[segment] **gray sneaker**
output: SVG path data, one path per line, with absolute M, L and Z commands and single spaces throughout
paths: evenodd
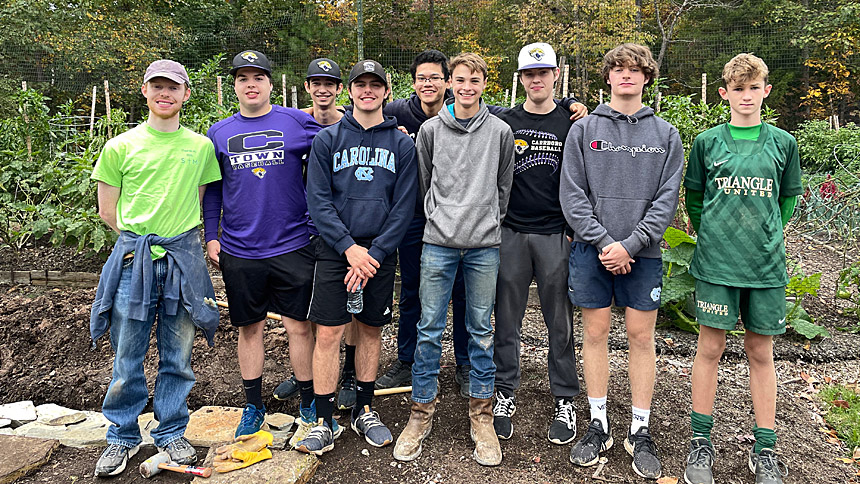
M 124 471 L 128 462 L 139 450 L 139 445 L 130 448 L 119 444 L 114 443 L 108 445 L 96 463 L 94 474 L 95 477 L 105 477 L 117 475 Z
M 393 440 L 391 432 L 384 424 L 379 417 L 378 413 L 366 405 L 357 412 L 353 409 L 351 427 L 359 436 L 364 435 L 366 441 L 371 445 L 377 447 L 382 447 L 390 444 Z
M 338 426 L 335 419 L 333 422 L 335 428 L 334 432 L 329 426 L 327 422 L 326 424 L 321 417 L 313 428 L 312 427 L 304 439 L 297 442 L 295 449 L 301 452 L 312 454 L 320 456 L 324 453 L 334 449 L 334 440 L 342 433 L 343 427 Z
M 356 401 L 356 388 L 355 373 L 346 373 L 342 375 L 341 388 L 337 397 L 337 407 L 342 410 L 352 409 Z
M 409 385 L 411 382 L 412 373 L 411 372 L 412 364 L 396 360 L 386 373 L 375 381 L 375 389 L 384 389 Z
M 698 437 L 692 439 L 690 443 L 690 451 L 688 455 L 684 479 L 687 484 L 714 484 L 712 469 L 715 458 L 715 451 L 713 446 L 705 437 Z
M 273 397 L 278 400 L 286 400 L 293 396 L 298 395 L 299 391 L 299 386 L 296 377 L 293 375 L 288 379 L 283 382 L 277 386 L 273 393 Z
M 782 477 L 787 476 L 788 472 L 788 468 L 783 462 L 779 460 L 777 455 L 771 448 L 764 448 L 757 454 L 753 452 L 754 448 L 750 450 L 748 464 L 749 468 L 755 475 L 755 484 L 783 484 Z
M 573 401 L 563 398 L 561 398 L 556 401 L 554 416 L 548 431 L 548 440 L 553 443 L 559 445 L 567 444 L 573 441 L 576 436 L 576 413 Z
M 570 460 L 573 464 L 585 467 L 591 466 L 597 464 L 599 460 L 599 454 L 609 450 L 613 444 L 613 439 L 609 433 L 603 429 L 602 423 L 597 419 L 593 419 L 590 424 L 585 434 L 572 448 L 570 454 Z
M 471 370 L 471 365 L 467 364 L 462 365 L 456 365 L 455 380 L 459 388 L 459 393 L 462 398 L 470 398 L 470 379 L 469 374 Z
M 631 434 L 628 428 L 628 435 L 624 442 L 624 446 L 629 455 L 633 457 L 632 467 L 636 474 L 647 479 L 656 479 L 660 477 L 662 473 L 662 467 L 657 453 L 657 449 L 650 434 L 648 426 L 639 429 L 635 434 Z
M 196 451 L 189 441 L 183 437 L 179 437 L 179 438 L 169 443 L 164 447 L 159 449 L 159 451 L 165 451 L 169 454 L 171 461 L 177 465 L 194 465 L 197 461 L 197 456 Z

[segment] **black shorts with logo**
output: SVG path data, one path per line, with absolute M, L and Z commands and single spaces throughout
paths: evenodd
M 317 324 L 328 326 L 337 326 L 349 323 L 353 315 L 347 311 L 346 304 L 348 295 L 344 282 L 349 266 L 346 256 L 339 254 L 323 240 L 320 240 L 314 280 L 314 286 L 308 319 Z M 369 326 L 380 327 L 392 322 L 394 280 L 397 258 L 395 252 L 384 259 L 373 278 L 369 279 L 363 289 L 363 312 L 354 315 L 357 320 Z M 365 248 L 370 247 L 370 240 L 358 240 L 355 242 Z
M 307 320 L 309 306 L 313 288 L 314 271 L 317 247 L 321 238 L 317 236 L 312 238 L 309 245 L 285 254 L 263 259 L 247 259 L 230 255 L 223 251 L 220 254 L 220 263 L 228 300 L 231 323 L 236 327 L 252 324 L 265 319 L 267 311 L 300 321 Z

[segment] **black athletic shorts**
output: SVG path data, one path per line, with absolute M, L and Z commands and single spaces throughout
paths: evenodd
M 228 300 L 231 323 L 235 326 L 245 326 L 263 320 L 269 311 L 299 321 L 307 320 L 308 310 L 313 289 L 313 282 L 316 252 L 320 237 L 313 237 L 309 245 L 285 254 L 263 259 L 247 259 L 230 255 L 221 250 L 220 263 Z
M 337 326 L 349 323 L 353 315 L 346 310 L 347 292 L 344 280 L 348 271 L 348 262 L 346 257 L 339 254 L 324 241 L 320 240 L 314 280 L 313 293 L 308 320 L 324 326 Z M 392 322 L 393 293 L 397 258 L 395 252 L 384 259 L 373 278 L 369 279 L 363 289 L 363 312 L 354 315 L 357 320 L 369 326 L 379 327 Z M 370 247 L 370 241 L 355 241 L 363 247 Z

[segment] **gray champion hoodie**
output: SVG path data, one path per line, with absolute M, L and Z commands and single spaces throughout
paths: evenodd
M 652 108 L 644 107 L 631 116 L 613 110 L 606 103 L 597 107 L 592 114 L 574 123 L 568 134 L 564 148 L 560 188 L 561 205 L 566 219 L 575 233 L 574 240 L 594 245 L 599 250 L 616 241 L 620 242 L 631 257 L 657 258 L 661 256 L 660 242 L 666 229 L 674 218 L 683 168 L 684 152 L 677 129 L 667 122 L 655 116 Z
M 501 222 L 507 210 L 513 176 L 514 160 L 514 138 L 509 126 L 489 112 L 482 100 L 480 109 L 465 128 L 454 117 L 448 104 L 440 110 L 439 115 L 422 124 L 416 140 L 416 147 L 419 164 L 419 182 L 426 220 L 423 242 L 451 248 L 475 248 L 498 247 L 501 242 Z

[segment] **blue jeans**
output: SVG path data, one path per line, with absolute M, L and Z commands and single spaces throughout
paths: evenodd
M 107 443 L 133 447 L 142 442 L 137 419 L 148 402 L 148 393 L 143 363 L 149 346 L 150 334 L 157 315 L 156 339 L 159 356 L 158 374 L 156 378 L 153 401 L 154 415 L 159 424 L 151 433 L 156 446 L 163 447 L 183 436 L 189 417 L 186 399 L 195 381 L 191 365 L 191 355 L 196 329 L 189 314 L 180 302 L 175 316 L 168 316 L 165 311 L 162 291 L 167 270 L 167 261 L 163 258 L 153 262 L 154 277 L 149 300 L 150 308 L 148 321 L 128 319 L 129 297 L 129 288 L 131 284 L 131 258 L 124 263 L 111 314 L 110 341 L 115 354 L 112 379 L 103 403 L 103 414 L 112 423 L 107 432 Z
M 420 292 L 422 316 L 418 326 L 418 339 L 412 371 L 412 399 L 419 403 L 427 403 L 435 399 L 438 391 L 437 383 L 442 348 L 441 339 L 446 323 L 448 303 L 458 268 L 462 268 L 466 291 L 466 308 L 465 321 L 469 335 L 468 350 L 471 367 L 470 376 L 470 396 L 476 398 L 491 398 L 494 390 L 495 366 L 493 359 L 493 329 L 491 323 L 499 264 L 499 248 L 460 249 L 443 247 L 424 243 L 421 261 L 421 279 Z
M 422 239 L 426 220 L 421 217 L 414 217 L 405 236 L 398 249 L 401 279 L 401 285 L 399 302 L 398 345 L 398 360 L 407 363 L 413 363 L 417 339 L 417 326 L 421 317 L 421 302 L 419 298 L 421 253 L 423 245 Z M 452 328 L 455 359 L 457 365 L 469 365 L 468 346 L 468 335 L 465 324 L 465 288 L 462 271 L 458 269 L 454 284 L 452 298 L 453 311 Z

